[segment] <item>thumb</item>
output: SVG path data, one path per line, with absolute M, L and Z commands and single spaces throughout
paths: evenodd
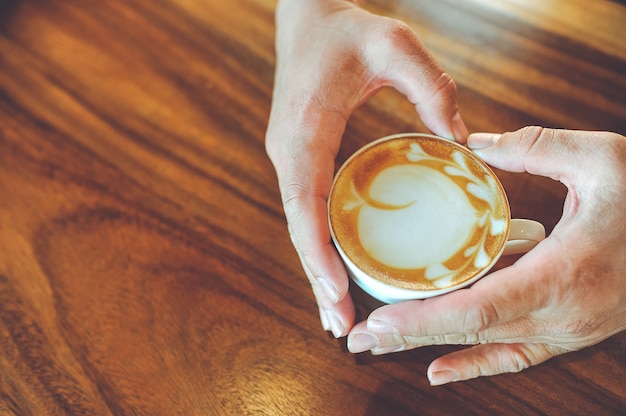
M 604 140 L 607 133 L 565 130 L 560 130 L 538 127 L 525 127 L 517 131 L 500 134 L 482 133 L 474 133 L 469 135 L 467 144 L 470 149 L 487 163 L 499 169 L 514 172 L 524 172 L 549 177 L 568 185 L 586 180 L 590 171 L 597 172 L 602 159 L 606 160 L 603 146 L 598 146 L 599 141 Z

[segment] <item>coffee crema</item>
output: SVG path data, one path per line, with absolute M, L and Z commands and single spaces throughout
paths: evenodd
M 504 190 L 492 171 L 466 148 L 456 143 L 422 135 L 403 135 L 374 142 L 360 150 L 345 163 L 336 175 L 329 201 L 329 218 L 331 231 L 339 249 L 362 271 L 386 284 L 412 290 L 436 290 L 458 285 L 491 267 L 502 251 L 508 236 L 510 213 Z

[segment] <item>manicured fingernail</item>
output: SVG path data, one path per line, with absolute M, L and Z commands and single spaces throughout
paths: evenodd
M 327 297 L 330 300 L 334 303 L 337 303 L 339 300 L 339 293 L 335 285 L 331 283 L 331 282 L 324 278 L 317 279 L 320 286 Z
M 344 335 L 345 330 L 345 326 L 339 318 L 334 312 L 327 310 L 321 310 L 325 316 L 322 320 L 323 324 L 326 330 L 330 330 L 335 338 L 338 338 Z
M 377 348 L 373 348 L 371 351 L 373 355 L 380 355 L 397 352 L 406 350 L 406 344 L 401 344 L 403 345 L 398 345 L 389 347 Z
M 468 136 L 468 130 L 459 113 L 460 112 L 456 112 L 454 116 L 453 116 L 451 120 L 451 124 L 452 132 L 456 141 L 463 143 L 465 142 Z
M 370 350 L 378 346 L 378 341 L 375 337 L 370 334 L 364 333 L 351 333 L 348 338 L 348 350 L 353 353 L 358 353 Z
M 368 319 L 367 324 L 367 329 L 372 332 L 382 335 L 391 334 L 397 334 L 398 332 L 396 328 L 390 325 L 386 322 L 373 319 Z
M 319 309 L 320 320 L 324 331 L 329 331 L 331 330 L 329 321 L 328 320 L 326 311 L 320 308 Z
M 470 149 L 474 150 L 478 150 L 487 148 L 492 146 L 499 140 L 501 136 L 500 134 L 486 133 L 473 133 L 469 135 L 467 144 Z
M 440 370 L 436 371 L 429 375 L 429 381 L 432 386 L 442 385 L 459 380 L 459 376 L 457 372 L 453 370 Z

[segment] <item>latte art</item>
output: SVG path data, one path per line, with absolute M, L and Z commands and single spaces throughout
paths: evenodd
M 358 236 L 367 254 L 389 267 L 405 269 L 425 268 L 434 263 L 441 263 L 447 260 L 449 253 L 458 251 L 468 240 L 473 231 L 479 214 L 472 206 L 464 192 L 446 176 L 431 168 L 417 165 L 399 165 L 380 172 L 374 179 L 369 191 L 369 198 L 364 199 L 356 197 L 363 202 L 357 218 Z M 442 224 L 432 221 L 433 217 L 443 219 Z M 379 202 L 385 203 L 385 207 L 381 209 Z M 437 236 L 437 238 L 424 238 L 424 236 Z M 377 204 L 368 204 L 369 199 Z
M 484 269 L 491 267 L 493 259 L 498 257 L 507 239 L 509 210 L 506 200 L 498 190 L 501 185 L 494 178 L 492 172 L 466 149 L 459 145 L 425 137 L 406 136 L 371 145 L 362 150 L 358 158 L 352 158 L 342 167 L 335 180 L 329 205 L 330 223 L 334 237 L 344 254 L 363 271 L 385 283 L 408 289 L 433 290 L 450 287 L 473 277 Z

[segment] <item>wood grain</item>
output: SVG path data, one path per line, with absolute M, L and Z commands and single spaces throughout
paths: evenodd
M 257 0 L 95 1 L 11 1 L 3 2 L 0 9 L 0 414 L 15 415 L 214 415 L 547 414 L 619 414 L 626 406 L 626 334 L 619 334 L 594 347 L 557 358 L 521 373 L 480 379 L 438 388 L 428 387 L 425 368 L 436 357 L 456 347 L 431 347 L 385 357 L 348 354 L 344 340 L 336 341 L 322 331 L 313 297 L 288 237 L 273 169 L 264 152 L 264 136 L 270 107 L 274 65 L 274 1 Z M 530 124 L 593 130 L 612 130 L 626 135 L 626 8 L 622 2 L 599 1 L 376 1 L 365 4 L 371 11 L 401 18 L 411 25 L 458 84 L 460 108 L 471 130 L 504 131 Z M 356 111 L 349 124 L 337 164 L 370 139 L 401 131 L 425 131 L 410 104 L 394 91 L 383 91 Z M 551 230 L 560 217 L 565 190 L 549 179 L 500 172 L 516 215 L 537 218 Z M 354 288 L 360 318 L 378 304 Z

